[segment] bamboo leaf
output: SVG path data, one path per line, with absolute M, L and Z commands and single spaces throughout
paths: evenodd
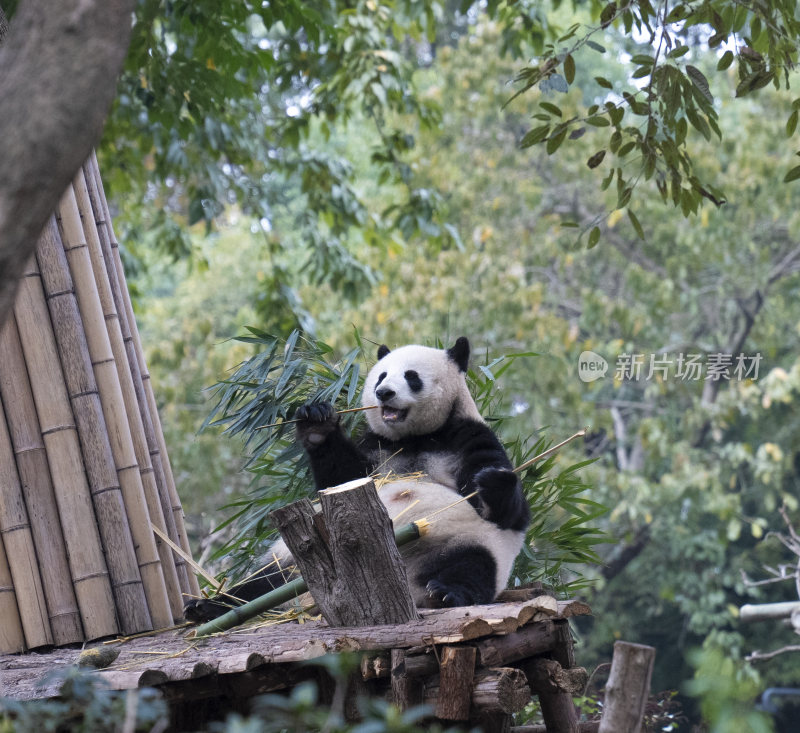
M 575 62 L 571 54 L 567 54 L 564 60 L 564 75 L 566 80 L 568 84 L 572 84 L 574 80 L 576 71 Z
M 787 172 L 783 180 L 784 184 L 785 183 L 791 182 L 800 179 L 800 166 L 796 166 Z

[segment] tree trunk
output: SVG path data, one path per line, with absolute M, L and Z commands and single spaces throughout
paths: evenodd
M 66 0 L 56 3 L 45 0 L 28 0 L 21 4 L 6 38 L 0 47 L 0 98 L 4 107 L 0 122 L 0 160 L 4 166 L 0 180 L 0 325 L 4 322 L 13 304 L 23 268 L 33 253 L 43 227 L 62 194 L 96 143 L 115 92 L 117 76 L 129 44 L 135 0 Z M 0 37 L 3 32 L 4 16 L 0 21 Z

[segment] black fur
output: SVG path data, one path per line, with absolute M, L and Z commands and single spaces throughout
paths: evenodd
M 269 573 L 262 573 L 244 583 L 233 587 L 231 595 L 224 593 L 212 598 L 192 599 L 184 604 L 184 616 L 187 621 L 195 623 L 204 623 L 220 616 L 243 603 L 257 598 L 283 585 L 290 579 L 285 572 L 274 571 Z
M 446 548 L 430 557 L 416 578 L 417 582 L 427 589 L 430 600 L 429 607 L 450 607 L 491 603 L 495 594 L 495 577 L 497 570 L 494 558 L 484 547 L 476 544 L 465 544 Z
M 418 373 L 414 370 L 409 370 L 404 373 L 404 377 L 412 392 L 418 392 L 423 388 L 423 383 Z
M 467 338 L 462 336 L 457 339 L 453 347 L 447 350 L 448 357 L 456 362 L 462 372 L 466 372 L 468 368 L 468 365 L 470 349 L 469 343 Z

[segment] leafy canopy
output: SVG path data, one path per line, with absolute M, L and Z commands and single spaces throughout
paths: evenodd
M 484 52 L 517 58 L 516 90 L 510 86 L 503 101 L 534 115 L 516 137 L 520 148 L 541 145 L 549 155 L 590 132 L 598 142 L 585 163 L 602 177 L 600 187 L 616 189 L 616 208 L 626 210 L 633 229 L 643 238 L 643 226 L 630 208 L 638 183 L 653 178 L 663 200 L 679 208 L 685 217 L 697 211 L 703 199 L 722 204 L 721 180 L 699 174 L 688 141 L 690 128 L 719 148 L 722 135 L 710 72 L 724 77 L 736 68 L 736 97 L 745 97 L 770 84 L 789 88 L 800 29 L 792 0 L 750 3 L 731 0 L 598 2 L 522 1 L 386 0 L 259 3 L 248 0 L 143 0 L 137 7 L 133 39 L 103 147 L 109 163 L 102 167 L 114 193 L 131 204 L 124 207 L 128 242 L 150 238 L 175 257 L 191 249 L 183 223 L 211 225 L 233 203 L 303 262 L 310 281 L 329 282 L 353 297 L 373 284 L 374 273 L 352 255 L 360 246 L 377 247 L 421 237 L 440 247 L 461 243 L 460 234 L 447 217 L 441 191 L 422 182 L 411 160 L 420 133 L 440 127 L 442 108 L 419 86 L 420 75 L 442 49 L 474 33 L 477 25 L 488 21 L 499 30 L 496 45 Z M 597 74 L 582 110 L 564 110 L 558 98 L 597 66 L 601 57 L 618 72 Z M 334 130 L 350 126 L 361 132 L 362 144 L 351 150 L 332 150 L 326 143 Z M 795 134 L 800 98 L 794 100 L 785 122 L 788 136 Z M 271 284 L 276 291 L 285 288 L 290 273 L 278 270 Z M 588 232 L 589 247 L 598 243 L 601 231 L 595 224 Z M 785 172 L 786 182 L 800 177 L 799 165 Z M 364 179 L 365 166 L 378 173 Z

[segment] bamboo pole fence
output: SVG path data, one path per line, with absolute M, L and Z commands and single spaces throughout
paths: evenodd
M 169 463 L 160 422 L 96 160 L 93 154 L 76 176 L 41 235 L 35 257 L 28 264 L 12 314 L 0 328 L 0 622 L 0 653 L 10 653 L 168 627 L 182 618 L 184 596 L 200 594 L 197 581 L 184 559 L 153 531 L 154 526 L 187 554 L 189 550 L 183 514 Z

